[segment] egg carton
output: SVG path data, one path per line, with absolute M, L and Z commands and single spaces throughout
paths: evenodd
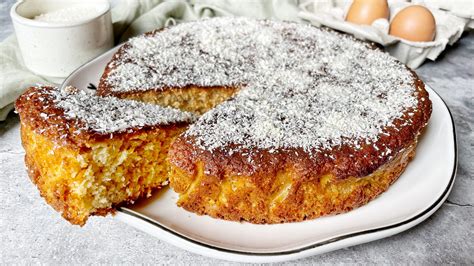
M 473 29 L 474 27 L 474 4 L 472 0 L 411 0 L 412 3 L 417 4 L 421 4 L 433 8 L 443 10 L 459 17 L 464 18 L 469 20 L 468 28 Z
M 459 16 L 450 11 L 438 9 L 433 3 L 427 4 L 428 0 L 413 0 L 426 6 L 432 13 L 436 21 L 436 35 L 434 40 L 430 42 L 415 42 L 403 39 L 389 34 L 390 21 L 382 18 L 376 20 L 370 25 L 360 25 L 344 21 L 352 1 L 344 0 L 309 0 L 301 3 L 300 6 L 301 10 L 298 14 L 300 18 L 310 21 L 314 26 L 325 26 L 354 35 L 356 38 L 374 42 L 384 46 L 389 53 L 411 68 L 416 69 L 427 59 L 434 61 L 444 50 L 448 44 L 453 45 L 461 36 L 464 31 L 472 25 L 472 18 L 465 14 L 464 17 Z M 415 3 L 399 0 L 389 0 L 390 18 L 393 18 L 400 10 Z

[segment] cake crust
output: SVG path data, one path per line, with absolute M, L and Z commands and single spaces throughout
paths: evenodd
M 319 174 L 304 172 L 298 172 L 300 165 L 287 162 L 284 166 L 280 166 L 278 172 L 263 172 L 250 176 L 227 174 L 219 176 L 211 175 L 205 172 L 204 168 L 209 162 L 196 161 L 195 173 L 190 173 L 172 164 L 170 174 L 170 183 L 172 187 L 180 196 L 177 204 L 189 211 L 222 219 L 236 221 L 244 221 L 261 224 L 296 222 L 312 219 L 322 216 L 343 213 L 364 205 L 387 190 L 391 184 L 397 180 L 415 154 L 416 140 L 399 152 L 388 162 L 384 164 L 373 172 L 364 176 L 352 176 L 341 179 L 331 173 Z

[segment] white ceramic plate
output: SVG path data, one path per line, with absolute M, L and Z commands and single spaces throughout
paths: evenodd
M 170 189 L 164 189 L 155 195 L 132 206 L 119 208 L 116 218 L 161 239 L 186 250 L 207 256 L 227 260 L 249 262 L 274 262 L 298 259 L 383 238 L 399 233 L 412 227 L 426 219 L 436 211 L 446 199 L 454 182 L 457 162 L 455 131 L 450 111 L 441 98 L 431 88 L 427 87 L 433 106 L 433 112 L 429 123 L 419 142 L 416 156 L 399 179 L 382 195 L 364 206 L 344 214 L 330 216 L 304 222 L 272 225 L 258 225 L 220 220 L 188 212 L 176 206 L 177 194 Z M 82 66 L 66 79 L 62 86 L 72 85 L 82 89 L 96 86 L 106 64 L 118 48 L 114 49 Z

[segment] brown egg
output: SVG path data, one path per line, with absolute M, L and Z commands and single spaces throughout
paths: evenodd
M 346 17 L 346 21 L 358 24 L 367 25 L 371 25 L 373 21 L 377 19 L 382 18 L 388 19 L 389 15 L 389 10 L 387 0 L 354 0 L 349 9 Z
M 414 5 L 407 7 L 397 13 L 391 22 L 390 27 L 389 34 L 395 36 L 411 41 L 426 42 L 433 41 L 436 33 L 436 22 L 434 17 L 430 11 L 426 7 L 418 5 Z

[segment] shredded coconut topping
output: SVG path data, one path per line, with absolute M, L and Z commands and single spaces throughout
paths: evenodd
M 81 121 L 83 126 L 80 130 L 89 130 L 105 134 L 123 132 L 135 128 L 140 128 L 145 126 L 164 125 L 180 122 L 193 122 L 197 117 L 191 113 L 168 107 L 163 107 L 130 100 L 124 100 L 113 97 L 100 97 L 88 92 L 84 90 L 79 90 L 72 87 L 67 87 L 63 90 L 55 89 L 48 91 L 56 106 L 64 110 L 64 114 L 66 118 Z
M 243 87 L 235 97 L 203 115 L 185 134 L 193 138 L 202 149 L 211 150 L 228 146 L 250 148 L 256 147 L 268 149 L 300 147 L 308 151 L 328 148 L 346 143 L 357 143 L 362 140 L 374 140 L 409 108 L 415 108 L 417 102 L 413 76 L 405 66 L 386 53 L 371 48 L 369 44 L 357 40 L 352 37 L 302 24 L 226 17 L 180 24 L 153 35 L 143 36 L 132 39 L 119 57 L 109 65 L 112 69 L 105 82 L 116 92 L 145 90 L 196 85 L 205 87 L 226 85 Z

